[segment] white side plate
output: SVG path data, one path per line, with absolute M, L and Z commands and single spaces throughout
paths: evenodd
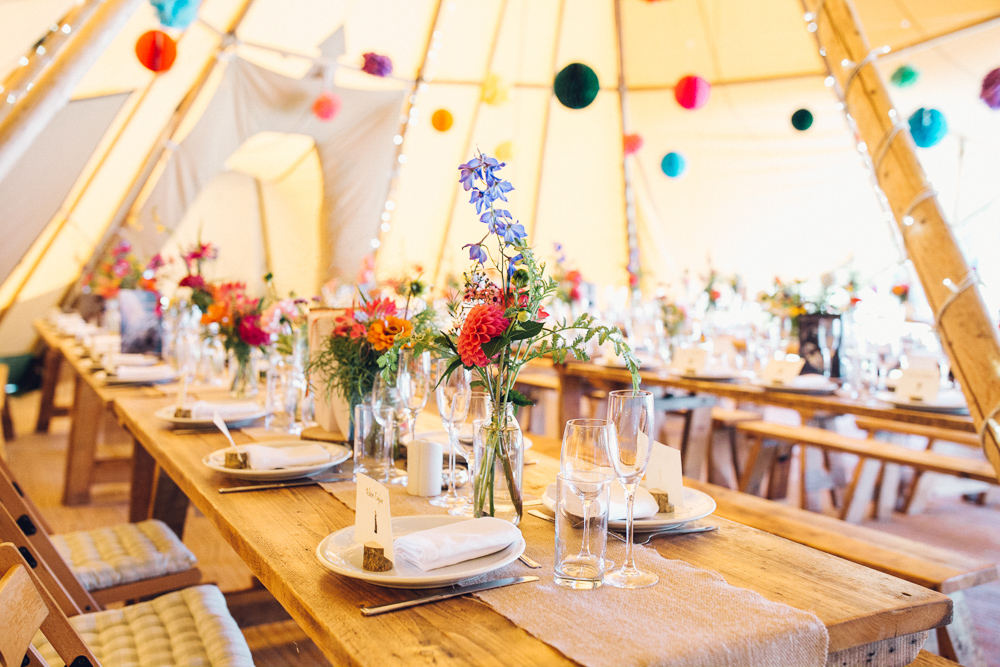
M 291 440 L 286 441 L 265 441 L 252 444 L 259 444 L 277 448 L 299 446 L 306 444 L 321 444 L 330 454 L 330 460 L 321 464 L 271 470 L 253 470 L 226 468 L 223 464 L 227 447 L 213 452 L 204 457 L 203 462 L 205 466 L 215 471 L 237 479 L 252 481 L 278 481 L 306 477 L 328 469 L 350 458 L 354 452 L 340 445 L 316 443 L 312 441 Z

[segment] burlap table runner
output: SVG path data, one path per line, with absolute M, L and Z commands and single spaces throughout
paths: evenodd
M 544 566 L 532 571 L 517 562 L 489 575 L 489 579 L 532 574 L 541 577 L 539 582 L 476 593 L 476 597 L 538 639 L 554 647 L 573 660 L 589 667 L 624 665 L 759 666 L 825 666 L 829 639 L 825 626 L 815 614 L 767 599 L 755 592 L 729 585 L 720 575 L 660 556 L 654 548 L 635 545 L 636 566 L 656 572 L 661 580 L 655 587 L 627 591 L 606 586 L 592 591 L 574 591 L 554 584 L 554 526 L 527 515 L 520 526 L 528 547 L 526 553 Z M 392 516 L 445 513 L 423 499 L 408 495 L 402 487 L 390 487 Z M 321 485 L 352 510 L 356 505 L 356 485 L 349 482 Z M 608 557 L 620 564 L 624 558 L 624 544 L 609 539 Z

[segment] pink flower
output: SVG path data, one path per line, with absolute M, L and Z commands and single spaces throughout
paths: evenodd
M 179 287 L 189 287 L 193 289 L 205 290 L 206 286 L 206 281 L 201 275 L 187 275 L 179 281 Z
M 126 258 L 122 257 L 116 261 L 112 267 L 112 272 L 116 277 L 121 278 L 128 274 L 131 268 L 130 264 Z
M 150 259 L 147 265 L 147 270 L 156 271 L 163 267 L 166 263 L 161 254 L 157 253 Z
M 457 342 L 457 349 L 464 365 L 469 366 L 486 366 L 490 360 L 481 349 L 483 345 L 503 333 L 509 325 L 509 320 L 502 315 L 504 311 L 500 306 L 489 304 L 480 304 L 472 308 L 467 315 Z
M 240 322 L 238 329 L 240 337 L 247 344 L 253 346 L 261 346 L 267 344 L 270 340 L 270 336 L 260 327 L 260 314 L 246 315 Z
M 117 258 L 130 252 L 132 248 L 130 243 L 125 240 L 121 240 L 112 250 L 112 255 Z

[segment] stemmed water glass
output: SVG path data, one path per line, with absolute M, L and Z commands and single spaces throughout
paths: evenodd
M 615 472 L 609 459 L 610 443 L 616 438 L 615 427 L 611 421 L 603 419 L 574 419 L 568 421 L 564 429 L 560 458 L 560 473 L 581 472 L 598 472 L 614 478 Z M 585 550 L 590 544 L 589 535 L 591 520 L 590 514 L 591 504 L 590 500 L 583 500 L 583 536 L 582 543 Z M 605 568 L 611 568 L 615 564 L 605 559 Z M 583 559 L 591 554 L 581 553 L 578 558 Z
M 398 386 L 378 373 L 374 377 L 371 402 L 371 406 L 377 422 L 383 429 L 384 435 L 392 445 L 392 454 L 389 472 L 389 480 L 391 484 L 405 484 L 407 480 L 406 473 L 395 466 L 395 440 L 394 436 L 396 424 L 406 419 L 406 414 Z
M 641 571 L 636 568 L 633 557 L 633 516 L 635 493 L 649 460 L 653 441 L 651 436 L 654 414 L 652 393 L 647 391 L 624 390 L 609 392 L 608 419 L 614 426 L 615 437 L 608 439 L 608 455 L 616 476 L 625 489 L 627 506 L 626 552 L 624 565 L 605 575 L 605 583 L 618 588 L 641 588 L 654 585 L 659 580 L 655 573 Z
M 449 514 L 461 515 L 465 501 L 457 495 L 455 481 L 455 471 L 457 440 L 457 425 L 464 421 L 468 413 L 471 394 L 471 376 L 468 370 L 461 367 L 455 369 L 449 376 L 443 377 L 449 361 L 439 359 L 438 374 L 440 379 L 436 387 L 436 403 L 448 436 L 449 470 L 448 494 L 430 499 L 432 505 L 449 508 Z
M 411 441 L 416 440 L 415 429 L 417 416 L 427 403 L 431 381 L 431 367 L 430 352 L 424 352 L 415 356 L 412 350 L 405 350 L 400 351 L 396 385 L 407 422 L 407 426 Z
M 477 422 L 489 422 L 492 417 L 492 400 L 488 393 L 480 391 L 471 391 L 469 406 L 466 417 L 458 426 L 457 440 L 461 453 L 467 462 L 470 482 L 475 477 L 474 442 L 475 433 L 478 427 Z M 470 483 L 468 493 L 465 497 L 465 503 L 462 510 L 464 516 L 473 516 L 473 497 L 472 484 Z

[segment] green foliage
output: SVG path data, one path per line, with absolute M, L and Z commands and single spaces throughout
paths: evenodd
M 364 339 L 353 339 L 347 336 L 329 336 L 323 346 L 311 359 L 307 371 L 308 375 L 315 375 L 325 387 L 325 391 L 328 398 L 335 392 L 341 395 L 353 406 L 367 401 L 372 391 L 375 377 L 379 370 L 380 362 L 378 355 Z

